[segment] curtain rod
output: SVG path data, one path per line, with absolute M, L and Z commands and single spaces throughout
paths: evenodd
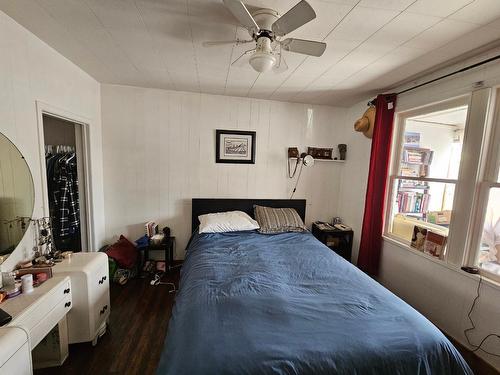
M 491 62 L 500 59 L 500 54 L 474 64 L 470 65 L 458 70 L 444 75 L 430 80 L 414 86 L 408 88 L 396 93 L 398 95 L 414 90 L 421 87 L 435 82 L 449 77 L 469 70 Z M 370 101 L 369 100 L 368 105 L 373 105 L 375 100 L 374 99 Z

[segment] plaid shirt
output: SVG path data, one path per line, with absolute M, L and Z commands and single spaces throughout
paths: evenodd
M 69 162 L 69 164 L 64 157 L 57 161 L 53 177 L 55 188 L 53 194 L 53 200 L 56 216 L 55 220 L 57 229 L 61 237 L 69 236 L 75 233 L 79 227 L 78 181 L 76 175 L 76 164 Z

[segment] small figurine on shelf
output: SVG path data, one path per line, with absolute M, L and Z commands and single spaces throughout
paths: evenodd
M 340 158 L 340 160 L 346 160 L 347 144 L 339 144 L 338 147 Z

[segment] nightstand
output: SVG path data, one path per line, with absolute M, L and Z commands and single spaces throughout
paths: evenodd
M 330 229 L 320 229 L 316 223 L 312 223 L 312 233 L 317 239 L 339 255 L 350 262 L 352 253 L 353 234 L 353 230 L 347 230 L 345 231 L 334 228 Z
M 149 255 L 149 251 L 164 251 L 164 259 L 166 264 L 166 268 L 167 272 L 173 268 L 174 256 L 175 237 L 167 237 L 162 244 L 156 245 L 150 244 L 149 246 L 144 248 L 144 261 L 150 260 Z

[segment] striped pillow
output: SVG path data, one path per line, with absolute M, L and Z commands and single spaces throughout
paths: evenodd
M 255 205 L 254 208 L 254 216 L 260 227 L 259 232 L 264 234 L 268 234 L 288 232 L 301 232 L 307 230 L 302 220 L 295 209 L 291 208 L 274 208 Z

